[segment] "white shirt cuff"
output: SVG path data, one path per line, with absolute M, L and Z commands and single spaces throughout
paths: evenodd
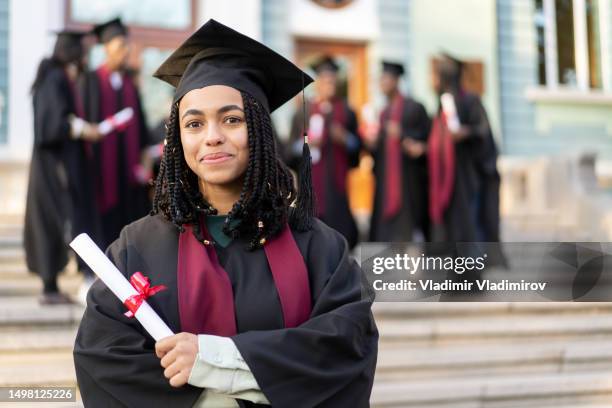
M 216 367 L 230 369 L 250 370 L 231 338 L 212 335 L 198 335 L 198 341 L 199 349 L 198 358 L 207 363 Z

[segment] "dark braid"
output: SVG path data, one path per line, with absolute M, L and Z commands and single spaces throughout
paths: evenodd
M 293 226 L 309 225 L 308 220 L 302 220 L 290 206 L 297 196 L 293 176 L 277 154 L 270 115 L 258 101 L 247 93 L 242 92 L 245 116 L 248 133 L 249 160 L 244 177 L 243 187 L 238 200 L 228 214 L 224 227 L 224 232 L 233 238 L 244 237 L 250 240 L 249 248 L 254 249 L 262 246 L 265 242 L 279 233 L 288 221 Z M 156 183 L 152 214 L 161 213 L 182 231 L 185 224 L 191 224 L 198 239 L 202 239 L 198 221 L 199 214 L 208 215 L 216 214 L 216 210 L 206 201 L 199 191 L 197 175 L 190 170 L 184 158 L 180 137 L 180 131 L 178 117 L 178 104 L 174 104 L 169 118 L 164 153 Z M 241 220 L 237 225 L 233 225 L 232 220 Z

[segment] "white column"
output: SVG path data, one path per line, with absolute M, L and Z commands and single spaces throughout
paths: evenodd
M 545 57 L 546 79 L 546 85 L 550 88 L 557 88 L 559 83 L 558 72 L 557 36 L 556 35 L 557 31 L 556 22 L 556 9 L 554 0 L 543 0 L 543 6 L 545 21 Z
M 587 21 L 585 0 L 573 0 L 574 41 L 575 45 L 575 63 L 578 89 L 586 92 L 589 88 L 589 68 L 588 45 Z
M 38 65 L 42 58 L 50 54 L 54 40 L 51 30 L 61 28 L 63 21 L 63 16 L 61 12 L 63 5 L 63 0 L 49 0 L 42 2 L 35 0 L 10 0 L 9 7 L 9 76 L 8 80 L 9 90 L 7 109 L 8 109 L 8 134 L 7 145 L 0 147 L 0 160 L 26 160 L 30 157 L 33 138 L 32 100 L 30 93 L 30 88 L 35 76 Z

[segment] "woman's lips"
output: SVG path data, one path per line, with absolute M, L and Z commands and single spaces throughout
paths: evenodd
M 200 162 L 207 164 L 216 164 L 224 162 L 234 157 L 230 154 L 226 153 L 211 153 L 203 156 L 200 160 Z

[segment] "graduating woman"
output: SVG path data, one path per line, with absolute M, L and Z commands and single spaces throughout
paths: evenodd
M 91 146 L 88 142 L 97 141 L 100 137 L 96 127 L 82 120 L 83 113 L 75 89 L 75 82 L 81 70 L 83 55 L 82 39 L 84 32 L 63 31 L 58 33 L 52 57 L 41 60 L 32 88 L 34 119 L 34 143 L 30 168 L 24 231 L 24 243 L 28 270 L 39 274 L 43 282 L 43 293 L 40 299 L 41 304 L 71 303 L 70 299 L 58 291 L 57 276 L 67 263 L 68 257 L 67 241 L 76 234 L 86 232 L 95 236 L 95 210 L 92 192 L 89 186 L 88 150 Z
M 171 407 L 248 407 L 266 405 L 281 407 L 368 407 L 376 362 L 378 333 L 371 312 L 371 299 L 362 288 L 362 271 L 350 257 L 346 239 L 314 217 L 309 172 L 309 149 L 305 143 L 299 193 L 295 189 L 291 175 L 276 153 L 269 114 L 299 92 L 311 79 L 293 64 L 261 44 L 211 19 L 187 40 L 158 69 L 155 76 L 177 87 L 168 127 L 164 157 L 157 182 L 153 214 L 127 226 L 106 252 L 126 277 L 138 271 L 165 288 L 147 300 L 176 334 L 155 343 L 136 320 L 124 317 L 125 307 L 99 280 L 92 286 L 75 345 L 74 356 L 78 382 L 85 406 Z

